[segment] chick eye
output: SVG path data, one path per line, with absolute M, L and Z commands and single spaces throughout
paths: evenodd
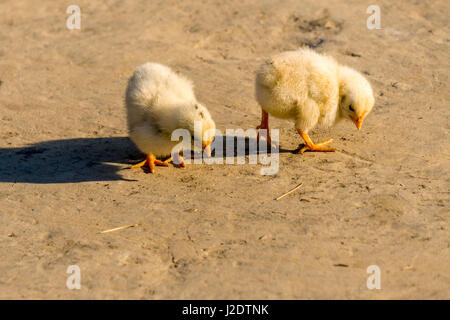
M 354 112 L 355 111 L 352 105 L 350 105 L 349 108 L 350 111 Z

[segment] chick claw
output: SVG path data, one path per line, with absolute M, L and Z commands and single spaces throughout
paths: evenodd
M 303 153 L 308 150 L 308 151 L 317 152 L 335 152 L 337 148 L 327 148 L 326 146 L 330 144 L 333 140 L 334 139 L 330 139 L 323 142 L 317 143 L 313 143 L 309 136 L 306 134 L 297 129 L 298 132 L 306 143 L 306 145 L 300 149 L 299 153 Z
M 332 152 L 336 151 L 336 148 L 326 148 L 325 146 L 329 144 L 334 140 L 331 139 L 324 142 L 319 143 L 310 145 L 306 145 L 300 149 L 299 153 L 303 153 L 308 150 L 308 151 L 319 152 Z
M 138 168 L 143 167 L 147 165 L 149 167 L 150 173 L 154 173 L 155 171 L 155 166 L 163 166 L 168 167 L 168 163 L 173 159 L 171 158 L 170 158 L 164 161 L 157 160 L 155 156 L 153 154 L 149 154 L 144 161 L 143 161 L 131 166 L 131 168 Z
M 180 155 L 176 156 L 176 159 L 172 160 L 172 158 L 170 158 L 170 162 L 171 161 L 176 164 L 180 166 L 181 167 L 185 168 L 186 166 L 186 165 L 182 156 L 183 155 Z

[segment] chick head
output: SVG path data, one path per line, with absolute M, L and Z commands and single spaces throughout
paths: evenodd
M 197 120 L 201 121 L 202 127 L 202 147 L 210 157 L 211 150 L 210 152 L 210 145 L 213 141 L 215 137 L 215 132 L 216 128 L 215 123 L 212 118 L 207 108 L 202 105 L 198 103 L 193 107 L 197 110 L 199 117 Z
M 201 140 L 202 145 L 202 149 L 210 156 L 210 145 L 215 137 L 215 132 L 216 128 L 215 123 L 212 118 L 207 108 L 198 102 L 191 103 L 187 108 L 183 108 L 179 118 L 179 126 L 186 129 L 191 133 L 192 141 Z M 195 132 L 200 131 L 201 128 L 201 132 Z
M 375 102 L 372 89 L 370 84 L 365 77 L 358 72 L 348 67 L 342 66 L 339 69 L 339 76 L 340 81 L 339 86 L 339 101 L 340 117 L 352 120 L 358 129 L 358 131 L 361 127 L 364 119 L 371 111 Z

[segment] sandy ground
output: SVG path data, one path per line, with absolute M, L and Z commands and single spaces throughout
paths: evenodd
M 235 0 L 76 1 L 81 9 L 81 30 L 66 29 L 66 8 L 75 1 L 40 1 L 10 0 L 0 2 L 0 298 L 93 298 L 196 299 L 200 298 L 247 299 L 450 298 L 449 95 L 449 1 L 380 1 L 382 30 L 368 30 L 366 8 L 374 1 L 301 1 Z M 198 98 L 209 108 L 219 128 L 253 128 L 259 123 L 260 111 L 253 94 L 254 72 L 268 55 L 308 44 L 367 74 L 376 94 L 376 106 L 359 133 L 350 121 L 331 128 L 317 128 L 311 136 L 316 140 L 334 137 L 338 153 L 280 153 L 280 171 L 274 176 L 260 176 L 261 165 L 192 165 L 187 168 L 159 168 L 154 175 L 126 168 L 142 156 L 127 138 L 126 117 L 123 101 L 126 84 L 135 67 L 149 60 L 164 63 L 194 79 Z M 280 147 L 293 151 L 301 141 L 290 122 L 273 119 L 271 127 L 280 129 Z M 67 266 L 78 265 L 81 270 L 81 290 L 66 289 Z M 381 290 L 367 290 L 367 266 L 378 265 L 381 271 Z M 277 202 L 273 199 L 303 182 L 301 189 Z M 131 224 L 140 226 L 105 234 L 98 231 Z

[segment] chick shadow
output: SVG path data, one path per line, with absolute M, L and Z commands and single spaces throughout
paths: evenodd
M 25 183 L 47 184 L 54 183 L 72 183 L 94 181 L 135 181 L 124 179 L 119 172 L 124 168 L 117 164 L 132 164 L 143 157 L 141 153 L 127 137 L 112 137 L 110 138 L 82 138 L 41 142 L 24 147 L 14 148 L 0 148 L 0 182 Z
M 45 184 L 60 183 L 98 182 L 103 181 L 137 181 L 123 178 L 120 171 L 129 169 L 129 166 L 141 160 L 145 157 L 128 137 L 111 137 L 109 138 L 81 138 L 40 142 L 23 147 L 11 148 L 0 148 L 0 182 Z M 230 135 L 218 137 L 215 141 L 217 148 L 212 151 L 212 157 L 241 157 L 255 154 L 292 152 L 292 150 L 263 148 L 258 150 L 257 139 Z M 217 144 L 221 139 L 223 144 Z M 243 142 L 245 147 L 241 148 Z
M 222 157 L 223 159 L 232 158 L 244 157 L 254 155 L 270 155 L 276 153 L 292 153 L 293 150 L 284 149 L 280 147 L 281 148 L 270 147 L 263 138 L 259 141 L 255 138 L 250 138 L 246 136 L 228 135 L 222 136 L 216 136 L 216 137 L 211 146 L 212 150 L 211 155 L 213 157 L 218 158 Z

